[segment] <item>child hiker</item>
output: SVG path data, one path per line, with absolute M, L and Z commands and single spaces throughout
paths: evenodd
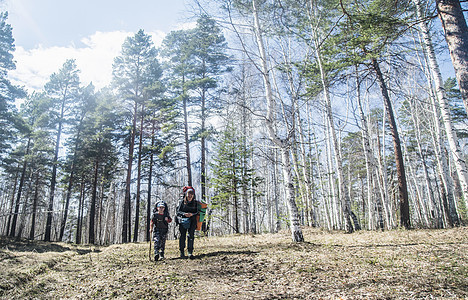
M 152 216 L 150 226 L 150 230 L 153 234 L 155 256 L 154 254 L 154 260 L 158 262 L 159 258 L 164 259 L 165 246 L 168 230 L 169 225 L 167 225 L 173 221 L 169 215 L 166 202 L 161 201 L 156 204 L 156 211 L 154 211 Z

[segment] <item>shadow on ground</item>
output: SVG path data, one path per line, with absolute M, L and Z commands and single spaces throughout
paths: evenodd
M 233 255 L 243 255 L 241 254 L 248 255 L 256 254 L 259 252 L 253 251 L 215 251 L 217 252 L 213 252 L 202 254 L 195 256 L 196 259 L 199 259 L 207 257 L 207 258 L 212 257 L 220 256 Z
M 74 251 L 81 255 L 87 254 L 91 252 L 100 252 L 100 250 L 94 249 L 79 249 L 72 247 L 63 246 L 55 243 L 44 242 L 40 241 L 33 241 L 26 239 L 22 239 L 6 237 L 2 236 L 4 237 L 0 237 L 0 250 L 6 250 L 18 252 L 35 252 L 39 253 L 52 252 L 59 252 Z

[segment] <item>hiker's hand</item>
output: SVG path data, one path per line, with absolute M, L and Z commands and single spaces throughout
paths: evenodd
M 193 213 L 185 213 L 186 218 L 187 217 L 189 217 L 193 216 Z

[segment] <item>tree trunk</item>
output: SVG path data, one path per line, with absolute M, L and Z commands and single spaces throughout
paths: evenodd
M 206 149 L 206 120 L 207 116 L 206 111 L 206 91 L 203 89 L 201 97 L 201 139 L 200 138 L 201 146 L 201 154 L 200 169 L 201 175 L 200 173 L 201 189 L 201 200 L 205 201 L 206 197 L 206 186 L 207 188 L 206 178 L 207 174 L 206 161 L 207 150 Z
M 192 186 L 192 178 L 191 165 L 190 144 L 189 133 L 188 122 L 187 101 L 187 97 L 185 89 L 185 76 L 182 81 L 183 87 L 183 93 L 182 98 L 183 104 L 184 126 L 184 133 L 185 145 L 186 159 L 187 179 L 189 187 L 190 186 Z
M 16 190 L 18 182 L 18 175 L 19 171 L 16 171 L 14 180 L 13 189 L 11 195 L 9 209 L 8 217 L 5 231 L 4 232 L 5 236 L 8 236 L 10 232 L 12 218 L 13 216 L 14 202 L 16 194 Z
M 138 105 L 135 100 L 134 107 L 134 112 L 131 131 L 130 136 L 130 140 L 128 157 L 126 177 L 125 192 L 125 196 L 123 208 L 122 236 L 122 243 L 130 242 L 131 238 L 131 220 L 130 222 L 131 214 L 131 193 L 130 195 L 131 187 L 131 181 L 133 161 L 134 148 L 136 132 L 136 126 L 138 111 Z
M 154 154 L 155 138 L 156 122 L 154 119 L 152 122 L 151 143 L 151 150 L 149 166 L 148 181 L 147 202 L 146 223 L 146 239 L 147 243 L 151 239 L 150 232 L 150 226 L 151 214 L 152 208 L 151 210 L 152 203 L 151 199 L 152 187 L 153 163 L 154 165 Z
M 51 241 L 52 220 L 53 216 L 54 197 L 55 193 L 56 180 L 58 159 L 62 129 L 63 125 L 63 120 L 65 108 L 65 102 L 66 96 L 65 98 L 65 94 L 62 101 L 60 117 L 59 121 L 55 147 L 53 163 L 51 183 L 48 208 L 45 232 L 44 241 Z
M 66 223 L 68 216 L 68 212 L 69 206 L 72 190 L 74 178 L 75 158 L 74 158 L 71 166 L 71 170 L 67 188 L 66 200 L 65 201 L 64 213 L 61 224 L 60 229 L 59 237 L 58 241 L 62 241 L 66 224 Z
M 460 0 L 436 0 L 438 15 L 441 21 L 444 31 L 455 73 L 466 111 L 468 114 L 468 28 L 460 2 Z M 468 201 L 466 197 L 464 201 Z
M 255 234 L 257 233 L 257 208 L 256 197 L 254 187 L 254 180 L 252 177 L 250 183 L 251 184 L 250 189 L 250 195 L 252 206 L 251 210 L 250 211 L 252 217 L 251 220 L 250 228 L 252 233 Z M 250 158 L 250 168 L 254 170 L 254 164 L 253 153 L 251 153 Z
M 326 77 L 325 73 L 322 66 L 320 49 L 316 48 L 316 56 L 318 63 L 320 71 L 322 87 L 324 95 L 326 116 L 327 123 L 329 127 L 330 131 L 330 137 L 333 144 L 333 148 L 334 158 L 336 166 L 336 170 L 338 175 L 338 181 L 339 195 L 342 212 L 345 219 L 345 230 L 347 233 L 351 233 L 355 230 L 360 230 L 360 224 L 354 224 L 356 228 L 353 228 L 353 224 L 351 222 L 351 209 L 350 200 L 347 193 L 347 185 L 343 171 L 343 167 L 338 140 L 336 134 L 332 111 L 331 106 L 331 101 L 327 86 Z
M 277 149 L 273 149 L 273 158 L 274 156 L 273 165 L 273 172 L 272 176 L 273 188 L 273 194 L 275 214 L 276 216 L 275 223 L 273 228 L 273 232 L 276 233 L 281 229 L 281 214 L 279 208 L 279 192 L 280 194 L 278 182 L 279 182 L 278 176 L 279 178 L 278 172 L 279 174 L 277 160 L 278 162 L 278 156 Z
M 10 237 L 14 237 L 15 236 L 15 232 L 17 220 L 21 198 L 21 196 L 25 179 L 26 172 L 27 166 L 27 157 L 29 153 L 29 150 L 31 142 L 31 138 L 29 136 L 26 149 L 26 153 L 24 157 L 24 160 L 19 184 L 18 189 L 14 212 L 11 226 Z
M 33 198 L 33 203 L 31 220 L 31 224 L 29 238 L 30 240 L 34 240 L 35 236 L 35 226 L 36 220 L 37 208 L 39 200 L 39 181 L 40 175 L 39 177 L 39 172 L 36 172 L 35 190 Z
M 463 197 L 465 201 L 465 205 L 468 206 L 468 181 L 466 165 L 463 154 L 460 149 L 457 136 L 451 121 L 450 110 L 447 99 L 439 66 L 435 54 L 432 41 L 427 24 L 424 22 L 420 22 L 421 33 L 423 37 L 424 42 L 422 46 L 428 59 L 429 66 L 433 77 L 436 93 L 439 104 L 442 117 L 444 123 L 448 141 L 460 184 L 462 189 Z M 439 16 L 443 16 L 450 19 L 446 14 L 450 3 L 459 1 L 437 0 L 439 12 Z M 468 56 L 465 56 L 464 67 L 459 64 L 459 68 L 465 68 L 465 84 L 468 84 L 468 71 Z M 419 19 L 423 16 L 422 11 L 422 7 L 419 1 L 415 0 L 417 5 L 417 11 Z M 453 36 L 455 34 L 450 31 L 446 31 L 446 38 L 455 40 L 458 38 Z M 453 27 L 452 20 L 447 20 L 447 24 L 444 26 Z M 468 46 L 467 44 L 464 50 L 468 54 Z M 466 30 L 466 23 L 465 26 L 465 36 L 467 35 Z M 464 42 L 468 44 L 468 39 Z M 458 62 L 462 65 L 462 60 Z M 455 49 L 451 49 L 451 55 L 453 50 Z M 460 48 L 458 51 L 462 52 Z
M 361 97 L 360 83 L 358 75 L 357 66 L 356 68 L 356 88 L 357 94 L 356 96 L 358 104 L 358 109 L 361 121 L 361 132 L 362 130 L 361 140 L 363 147 L 366 166 L 367 188 L 367 195 L 366 199 L 367 203 L 367 212 L 368 230 L 372 230 L 376 227 L 374 225 L 373 202 L 373 183 L 372 185 L 373 177 L 371 170 L 375 168 L 375 164 L 371 150 L 369 139 L 369 130 L 367 121 L 362 104 Z M 384 229 L 381 225 L 382 219 L 380 214 L 379 216 L 379 226 Z
M 98 174 L 99 166 L 99 158 L 95 158 L 94 174 L 92 192 L 92 194 L 89 213 L 89 219 L 88 238 L 89 244 L 95 244 L 95 219 L 97 191 Z
M 74 182 L 74 177 L 76 161 L 76 155 L 78 147 L 78 142 L 80 138 L 81 132 L 81 125 L 79 125 L 76 139 L 77 141 L 74 148 L 73 160 L 71 166 L 69 181 L 68 182 L 66 198 L 64 212 L 60 228 L 59 241 L 62 241 L 66 224 L 66 223 L 68 216 L 68 212 L 71 195 Z M 83 120 L 84 115 L 81 119 L 81 123 Z
M 391 200 L 391 196 L 389 190 L 388 177 L 387 170 L 386 156 L 381 154 L 385 152 L 385 145 L 386 125 L 385 118 L 386 110 L 384 106 L 384 113 L 382 123 L 382 144 L 380 141 L 380 136 L 378 126 L 378 121 L 375 125 L 376 131 L 376 137 L 377 145 L 376 145 L 378 157 L 377 162 L 378 167 L 375 171 L 378 182 L 380 193 L 380 201 L 384 210 L 385 216 L 387 223 L 387 229 L 395 228 L 395 221 L 394 214 L 392 209 Z
M 146 105 L 142 104 L 141 119 L 140 123 L 139 146 L 138 152 L 137 171 L 137 186 L 136 197 L 135 202 L 136 200 L 135 218 L 134 231 L 133 242 L 137 242 L 138 241 L 139 229 L 140 207 L 141 182 L 141 168 L 142 160 L 143 138 L 143 130 L 144 112 L 145 106 Z
M 400 210 L 400 222 L 406 229 L 410 229 L 411 225 L 410 225 L 409 202 L 406 177 L 403 160 L 403 155 L 401 149 L 401 145 L 399 135 L 396 124 L 390 99 L 388 93 L 387 87 L 385 82 L 377 60 L 373 57 L 372 62 L 372 66 L 376 74 L 378 83 L 381 90 L 387 112 L 388 120 L 393 140 L 395 160 L 396 164 L 399 188 Z
M 80 191 L 78 209 L 77 225 L 76 232 L 75 241 L 76 245 L 81 243 L 82 231 L 83 208 L 84 202 L 84 195 L 85 191 L 84 190 L 84 185 L 85 187 L 84 181 L 82 181 L 80 187 Z
M 428 198 L 430 199 L 430 203 L 434 203 L 435 205 L 435 200 L 433 190 L 430 179 L 426 160 L 426 156 L 423 150 L 421 145 L 422 141 L 420 129 L 419 115 L 417 107 L 412 99 L 410 99 L 409 102 L 411 109 L 410 115 L 412 119 L 413 123 L 415 127 L 417 150 L 418 155 L 420 160 L 422 164 L 424 177 L 425 181 L 425 185 L 427 190 Z M 427 212 L 423 202 L 421 205 L 423 206 L 424 218 L 425 222 L 428 223 L 427 219 L 429 214 Z
M 242 187 L 241 185 L 242 193 L 242 207 L 243 213 L 244 233 L 254 232 L 251 229 L 250 214 L 253 218 L 255 214 L 254 212 L 255 210 L 254 205 L 252 208 L 253 212 L 251 212 L 249 202 L 249 198 L 252 198 L 253 202 L 253 197 L 248 195 L 249 185 L 252 183 L 246 181 L 247 176 L 247 171 L 249 168 L 249 163 L 248 158 L 252 156 L 248 151 L 247 134 L 247 130 L 248 126 L 247 121 L 246 100 L 244 96 L 242 98 L 243 103 L 242 104 L 241 127 L 242 125 L 242 149 L 243 147 L 242 156 L 242 169 Z M 255 227 L 254 225 L 251 226 Z
M 288 194 L 287 201 L 289 212 L 292 240 L 295 242 L 303 242 L 304 240 L 302 230 L 299 225 L 299 220 L 297 208 L 295 201 L 295 191 L 292 179 L 290 160 L 289 155 L 290 150 L 288 145 L 277 137 L 274 128 L 275 100 L 272 93 L 270 78 L 270 72 L 267 63 L 266 51 L 264 46 L 263 37 L 258 16 L 256 0 L 252 0 L 254 27 L 261 64 L 261 74 L 263 79 L 266 101 L 267 99 L 267 108 L 266 125 L 270 139 L 280 148 L 282 160 L 282 165 L 285 183 Z

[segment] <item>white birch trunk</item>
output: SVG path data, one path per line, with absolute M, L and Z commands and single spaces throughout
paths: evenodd
M 373 180 L 372 169 L 376 168 L 375 160 L 371 151 L 370 143 L 369 130 L 367 120 L 362 106 L 359 80 L 357 70 L 356 71 L 356 82 L 357 98 L 361 123 L 361 127 L 362 137 L 361 141 L 363 146 L 365 157 L 366 166 L 367 186 L 367 209 L 368 229 L 371 230 L 375 229 L 374 219 L 373 190 L 373 186 L 372 182 Z M 382 220 L 382 214 L 380 209 L 379 214 L 379 220 Z
M 446 97 L 441 73 L 435 54 L 431 37 L 430 36 L 429 29 L 426 22 L 420 22 L 421 33 L 424 41 L 422 45 L 427 58 L 432 75 L 435 87 L 437 99 L 439 103 L 441 115 L 443 120 L 451 153 L 460 183 L 466 207 L 468 207 L 468 178 L 466 165 L 463 154 L 460 150 L 456 133 L 452 124 L 448 102 Z M 418 18 L 423 16 L 423 9 L 420 0 L 413 0 L 417 7 Z
M 333 225 L 331 216 L 329 212 L 329 208 L 327 199 L 328 199 L 324 186 L 325 179 L 322 170 L 320 166 L 320 161 L 321 161 L 316 138 L 316 137 L 315 133 L 314 135 L 315 155 L 317 163 L 317 171 L 319 179 L 319 184 L 322 201 L 321 200 L 322 206 L 322 214 L 324 217 L 327 225 L 327 229 L 330 230 L 333 228 Z
M 341 219 L 340 214 L 337 207 L 338 199 L 338 193 L 335 186 L 335 181 L 333 176 L 334 172 L 333 167 L 332 150 L 330 132 L 330 127 L 327 120 L 325 111 L 324 113 L 324 119 L 326 147 L 327 161 L 327 166 L 328 194 L 327 198 L 329 202 L 329 211 L 331 212 L 332 228 L 335 229 L 341 228 Z
M 270 139 L 280 148 L 282 160 L 282 165 L 287 194 L 287 202 L 289 213 L 291 234 L 293 242 L 303 242 L 304 240 L 301 228 L 299 222 L 299 217 L 297 207 L 295 201 L 295 194 L 291 171 L 290 158 L 290 149 L 288 144 L 277 136 L 274 128 L 275 112 L 275 101 L 272 90 L 270 79 L 270 73 L 267 62 L 266 51 L 264 45 L 263 38 L 258 15 L 256 0 L 252 0 L 253 15 L 254 21 L 254 28 L 260 59 L 261 74 L 263 79 L 266 101 L 267 99 L 267 108 L 266 125 Z
M 351 213 L 350 200 L 347 193 L 347 189 L 345 179 L 343 173 L 343 167 L 342 160 L 340 154 L 340 150 L 334 124 L 331 106 L 331 101 L 326 82 L 326 76 L 322 66 L 320 50 L 317 47 L 316 52 L 316 56 L 320 71 L 322 85 L 323 89 L 325 104 L 325 109 L 327 121 L 330 131 L 330 136 L 333 146 L 334 159 L 337 173 L 338 177 L 338 183 L 340 203 L 345 223 L 345 231 L 349 233 L 353 232 L 354 228 L 351 222 Z

